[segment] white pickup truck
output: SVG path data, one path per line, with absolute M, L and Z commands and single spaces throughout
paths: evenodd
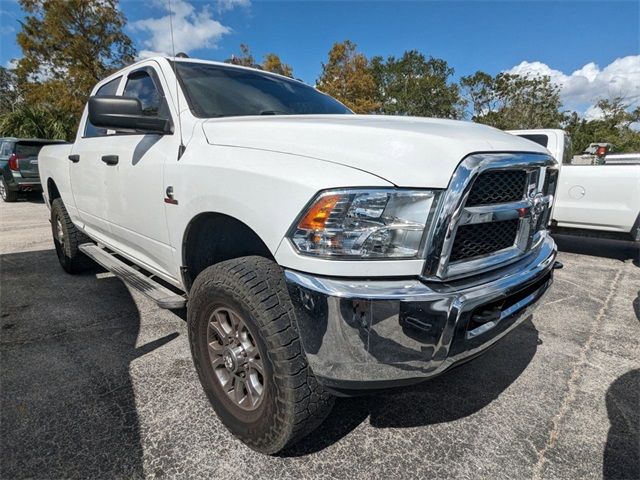
M 608 162 L 607 161 L 591 164 L 574 164 L 570 137 L 562 129 L 539 129 L 535 130 L 514 130 L 508 132 L 545 146 L 559 163 L 559 176 L 551 223 L 561 231 L 581 233 L 598 232 L 603 235 L 612 235 L 622 239 L 640 241 L 640 162 L 633 162 L 631 155 L 627 162 L 619 160 Z
M 296 80 L 243 67 L 188 59 L 153 58 L 134 64 L 101 81 L 93 90 L 73 144 L 44 147 L 38 158 L 46 202 L 50 206 L 53 237 L 60 264 L 69 274 L 81 271 L 92 258 L 167 309 L 187 306 L 188 329 L 193 358 L 201 383 L 217 413 L 229 430 L 252 448 L 265 453 L 276 453 L 315 428 L 328 415 L 334 396 L 420 382 L 479 354 L 530 316 L 531 309 L 551 284 L 557 248 L 547 231 L 557 164 L 542 146 L 486 126 L 449 120 L 355 115 L 337 101 Z

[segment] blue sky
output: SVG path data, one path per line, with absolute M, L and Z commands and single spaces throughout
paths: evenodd
M 633 101 L 640 99 L 640 2 L 636 0 L 624 1 L 567 1 L 555 2 L 531 1 L 416 1 L 412 2 L 356 1 L 329 2 L 307 1 L 216 0 L 208 2 L 189 0 L 172 0 L 177 49 L 187 51 L 193 57 L 222 60 L 237 52 L 240 43 L 248 43 L 258 60 L 267 52 L 274 52 L 293 67 L 295 76 L 313 84 L 333 42 L 350 38 L 365 55 L 400 55 L 405 50 L 416 49 L 426 54 L 446 59 L 455 70 L 455 78 L 481 70 L 494 74 L 503 71 L 548 74 L 561 85 L 566 107 L 588 112 L 597 97 L 621 93 Z M 121 0 L 121 8 L 129 20 L 127 31 L 141 54 L 170 51 L 167 9 L 167 0 Z M 2 0 L 1 61 L 3 65 L 21 54 L 15 43 L 15 31 L 19 28 L 20 8 L 14 0 Z

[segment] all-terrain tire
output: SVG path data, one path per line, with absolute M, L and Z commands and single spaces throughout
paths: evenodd
M 275 454 L 294 443 L 319 426 L 330 412 L 334 399 L 317 381 L 309 367 L 301 345 L 292 305 L 281 268 L 274 262 L 263 257 L 249 256 L 223 262 L 207 268 L 198 275 L 191 289 L 188 306 L 188 331 L 193 360 L 202 385 L 214 409 L 227 428 L 250 448 L 266 454 Z M 209 352 L 208 326 L 213 314 L 227 307 L 239 314 L 257 345 L 264 369 L 264 386 L 261 402 L 254 411 L 246 411 L 234 404 L 216 376 Z
M 0 188 L 0 196 L 4 202 L 10 203 L 11 202 L 16 202 L 18 199 L 18 195 L 19 195 L 18 191 L 10 190 L 4 178 L 2 178 Z
M 92 240 L 82 232 L 78 230 L 71 220 L 61 198 L 56 198 L 51 205 L 51 224 L 54 243 L 57 255 L 62 268 L 68 273 L 73 274 L 81 272 L 95 265 L 90 259 L 79 250 L 79 245 L 90 242 Z

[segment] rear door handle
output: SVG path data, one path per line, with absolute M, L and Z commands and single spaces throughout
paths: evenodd
M 118 155 L 106 155 L 101 157 L 101 160 L 108 165 L 117 165 L 119 160 Z
M 80 159 L 80 155 L 76 154 L 71 154 L 73 155 L 69 155 L 68 158 L 71 162 L 76 163 L 78 163 Z

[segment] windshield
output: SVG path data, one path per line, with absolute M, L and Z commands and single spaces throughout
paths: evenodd
M 260 72 L 224 66 L 186 62 L 175 62 L 178 75 L 192 110 L 198 117 L 216 117 L 258 115 L 334 114 L 350 114 L 350 110 L 338 101 L 300 82 Z

